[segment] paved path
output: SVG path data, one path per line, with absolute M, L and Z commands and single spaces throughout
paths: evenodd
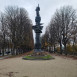
M 2 57 L 1 55 L 0 60 L 10 57 L 12 55 L 9 55 L 5 56 Z
M 68 58 L 67 59 L 57 56 L 53 56 L 56 58 L 52 60 L 23 60 L 22 57 L 15 58 L 11 58 L 2 60 L 0 60 L 0 77 L 77 77 L 77 60 L 75 60 Z

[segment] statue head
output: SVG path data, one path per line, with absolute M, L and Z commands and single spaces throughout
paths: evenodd
M 40 11 L 39 3 L 37 8 L 36 6 L 36 11 Z

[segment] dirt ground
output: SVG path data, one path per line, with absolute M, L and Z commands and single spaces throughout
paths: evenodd
M 77 60 L 74 60 L 70 58 L 61 58 L 63 57 L 53 55 L 55 59 L 49 60 L 23 60 L 22 57 L 11 58 L 0 60 L 0 77 L 77 77 Z

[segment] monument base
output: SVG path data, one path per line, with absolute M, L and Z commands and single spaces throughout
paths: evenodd
M 42 52 L 42 50 L 40 49 L 34 49 L 34 52 Z
M 33 52 L 32 54 L 24 56 L 23 59 L 28 60 L 46 60 L 55 59 L 51 56 L 52 55 L 46 52 Z
M 30 55 L 33 56 L 43 56 L 47 55 L 47 52 L 42 51 L 38 52 L 39 51 L 35 51 Z

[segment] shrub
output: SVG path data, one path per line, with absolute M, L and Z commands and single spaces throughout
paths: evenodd
M 66 51 L 67 49 L 68 52 L 72 52 L 73 50 L 73 49 L 71 45 L 67 45 Z
M 73 45 L 72 47 L 74 52 L 77 52 L 77 45 Z
M 67 50 L 68 54 L 73 55 L 77 55 L 77 45 L 72 45 L 74 46 L 70 45 L 67 45 Z
M 57 52 L 60 52 L 60 47 L 58 47 L 56 48 Z

